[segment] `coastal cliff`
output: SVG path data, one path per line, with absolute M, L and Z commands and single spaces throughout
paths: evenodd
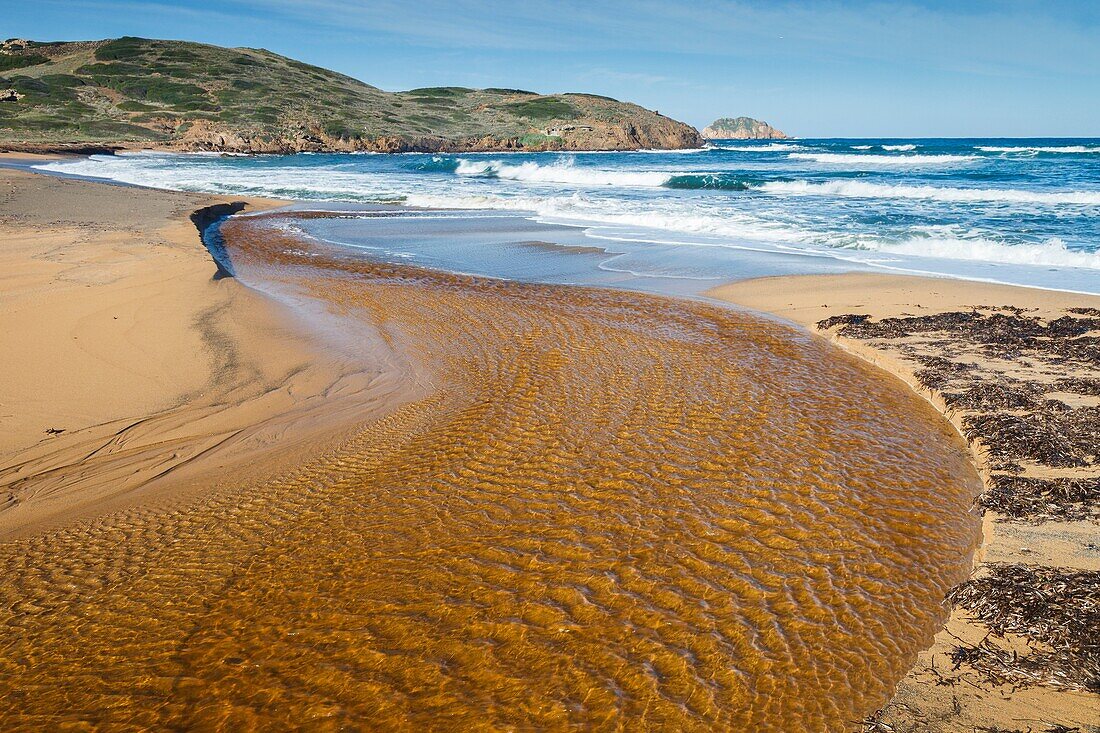
M 747 117 L 742 116 L 734 118 L 721 118 L 716 120 L 702 131 L 702 137 L 706 139 L 785 139 L 789 136 L 765 122 Z
M 0 147 L 22 150 L 52 150 L 101 146 L 108 149 L 159 148 L 174 150 L 255 153 L 324 152 L 424 152 L 496 150 L 616 150 L 696 148 L 703 142 L 695 128 L 636 105 L 596 95 L 573 93 L 544 95 L 518 89 L 437 87 L 391 93 L 344 75 L 290 59 L 263 49 L 227 48 L 195 43 L 125 37 L 108 41 L 57 43 L 7 41 L 0 50 Z

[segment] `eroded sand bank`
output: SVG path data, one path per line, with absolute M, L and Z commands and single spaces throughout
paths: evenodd
M 943 621 L 940 599 L 966 572 L 978 532 L 968 508 L 979 484 L 964 445 L 933 409 L 889 376 L 781 324 L 703 304 L 624 293 L 488 281 L 365 262 L 287 235 L 275 215 L 235 220 L 224 227 L 241 279 L 314 316 L 341 368 L 323 373 L 355 375 L 358 389 L 339 379 L 313 391 L 286 380 L 313 368 L 309 358 L 271 380 L 246 380 L 247 390 L 281 409 L 315 393 L 316 416 L 345 403 L 338 426 L 304 443 L 269 429 L 238 462 L 226 447 L 190 462 L 188 481 L 149 484 L 117 509 L 92 511 L 0 545 L 8 575 L 0 588 L 6 633 L 0 655 L 4 728 L 52 726 L 62 722 L 159 727 L 367 726 L 394 730 L 592 726 L 668 729 L 836 730 L 880 705 Z M 138 446 L 149 460 L 180 452 L 167 440 Z M 101 464 L 71 459 L 62 474 L 95 477 Z M 174 411 L 175 428 L 194 438 L 190 416 Z M 254 355 L 257 370 L 276 362 L 261 343 Z M 249 322 L 241 341 L 263 334 Z

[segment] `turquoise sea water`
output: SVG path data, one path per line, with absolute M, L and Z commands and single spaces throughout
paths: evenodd
M 627 283 L 649 289 L 697 291 L 721 281 L 762 275 L 860 270 L 925 273 L 1100 294 L 1100 139 L 1000 139 L 822 140 L 800 139 L 787 141 L 717 141 L 701 150 L 574 154 L 564 153 L 244 156 L 152 154 L 101 156 L 40 166 L 53 171 L 175 189 L 335 202 L 354 212 L 359 204 L 445 208 L 445 212 L 402 211 L 398 216 L 380 217 L 376 211 L 308 224 L 310 234 L 368 251 L 372 255 L 482 274 L 562 282 Z M 556 249 L 534 242 L 586 248 L 568 259 Z

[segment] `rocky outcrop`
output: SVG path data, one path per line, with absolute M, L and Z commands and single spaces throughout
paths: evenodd
M 743 116 L 734 118 L 721 118 L 716 120 L 702 131 L 702 137 L 709 139 L 785 139 L 789 136 L 774 128 L 766 122 Z
M 664 117 L 658 124 L 611 123 L 596 122 L 554 130 L 555 135 L 493 136 L 450 138 L 429 135 L 421 136 L 389 135 L 346 138 L 329 135 L 318 125 L 274 135 L 247 135 L 215 123 L 197 120 L 165 147 L 181 151 L 207 151 L 260 154 L 267 153 L 324 152 L 433 152 L 556 151 L 663 149 L 678 149 L 698 147 L 703 143 L 696 129 Z

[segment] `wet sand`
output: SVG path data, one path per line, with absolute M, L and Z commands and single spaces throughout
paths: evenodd
M 1100 372 L 1094 351 L 1095 331 L 1071 326 L 1100 314 L 1100 297 L 954 280 L 867 274 L 757 279 L 722 286 L 707 293 L 713 297 L 778 315 L 821 333 L 846 350 L 902 378 L 968 434 L 985 483 L 982 548 L 976 555 L 972 579 L 951 594 L 955 602 L 946 627 L 900 684 L 894 698 L 867 724 L 870 731 L 1077 730 L 1100 726 L 1100 695 L 1094 686 L 1096 677 L 1095 589 L 1100 583 L 1100 555 L 1095 544 L 1097 515 L 1094 484 L 1100 479 L 1095 457 L 1096 434 Z M 1089 436 L 1079 458 L 1053 438 L 1039 443 L 1035 427 L 1018 435 L 990 433 L 1009 417 L 1035 420 L 1035 425 L 1070 422 L 1079 415 L 1075 428 Z M 848 328 L 846 314 L 870 315 L 867 325 Z M 1061 637 L 1061 631 L 1076 622 L 1092 630 Z M 973 321 L 945 317 L 960 312 Z
M 233 220 L 223 228 L 240 280 L 209 280 L 213 267 L 176 301 L 188 318 L 161 321 L 183 339 L 214 302 L 244 320 L 212 339 L 237 357 L 195 371 L 195 383 L 158 404 L 154 393 L 122 406 L 154 417 L 119 422 L 110 405 L 92 405 L 69 453 L 42 449 L 69 432 L 18 450 L 52 457 L 49 471 L 21 462 L 20 500 L 0 517 L 48 503 L 55 483 L 79 510 L 56 512 L 35 526 L 16 522 L 0 552 L 8 572 L 0 587 L 2 728 L 77 726 L 240 729 L 365 727 L 392 730 L 538 728 L 833 730 L 846 727 L 883 703 L 946 617 L 939 600 L 966 575 L 979 533 L 968 508 L 980 485 L 964 445 L 933 408 L 894 379 L 785 325 L 705 304 L 603 290 L 525 285 L 352 260 L 318 243 L 290 238 L 273 214 Z M 182 458 L 186 467 L 141 475 L 116 503 L 99 501 L 82 480 L 109 493 L 138 466 Z M 179 366 L 202 349 L 182 349 L 143 363 Z M 117 426 L 159 426 L 136 441 L 119 440 Z M 236 415 L 235 430 L 211 430 L 206 420 Z M 70 193 L 97 185 L 44 179 Z M 238 405 L 264 405 L 258 422 Z M 241 299 L 272 317 L 255 321 Z M 86 433 L 95 450 L 77 454 Z

